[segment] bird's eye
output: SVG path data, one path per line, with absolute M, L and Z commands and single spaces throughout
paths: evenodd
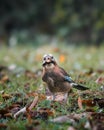
M 50 58 L 53 60 L 55 60 L 53 56 Z
M 44 57 L 44 60 L 46 60 L 46 57 Z

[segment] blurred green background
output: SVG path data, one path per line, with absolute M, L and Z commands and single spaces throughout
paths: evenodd
M 79 43 L 88 44 L 92 44 L 99 45 L 103 43 L 104 43 L 104 1 L 102 0 L 1 0 L 0 3 L 0 45 L 1 45 L 5 44 L 10 46 L 18 44 L 35 44 L 52 43 L 57 41 L 60 42 L 65 42 L 69 44 L 81 44 Z

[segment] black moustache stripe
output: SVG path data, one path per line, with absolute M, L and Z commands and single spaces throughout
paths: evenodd
M 49 62 L 45 62 L 44 64 L 41 65 L 44 66 L 47 64 L 50 64 L 51 63 L 55 64 L 55 62 L 53 61 Z

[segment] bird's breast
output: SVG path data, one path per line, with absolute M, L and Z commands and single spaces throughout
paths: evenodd
M 53 72 L 49 73 L 50 72 L 46 73 L 45 74 L 42 79 L 43 79 L 43 81 L 47 83 L 49 89 L 52 93 L 61 92 L 68 92 L 70 89 L 71 88 L 69 83 L 64 80 L 61 76 L 56 73 L 51 73 Z

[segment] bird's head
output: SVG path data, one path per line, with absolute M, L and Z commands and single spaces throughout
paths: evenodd
M 54 58 L 52 54 L 45 54 L 43 57 L 43 61 L 42 66 L 48 69 L 54 68 L 56 64 L 55 58 Z

